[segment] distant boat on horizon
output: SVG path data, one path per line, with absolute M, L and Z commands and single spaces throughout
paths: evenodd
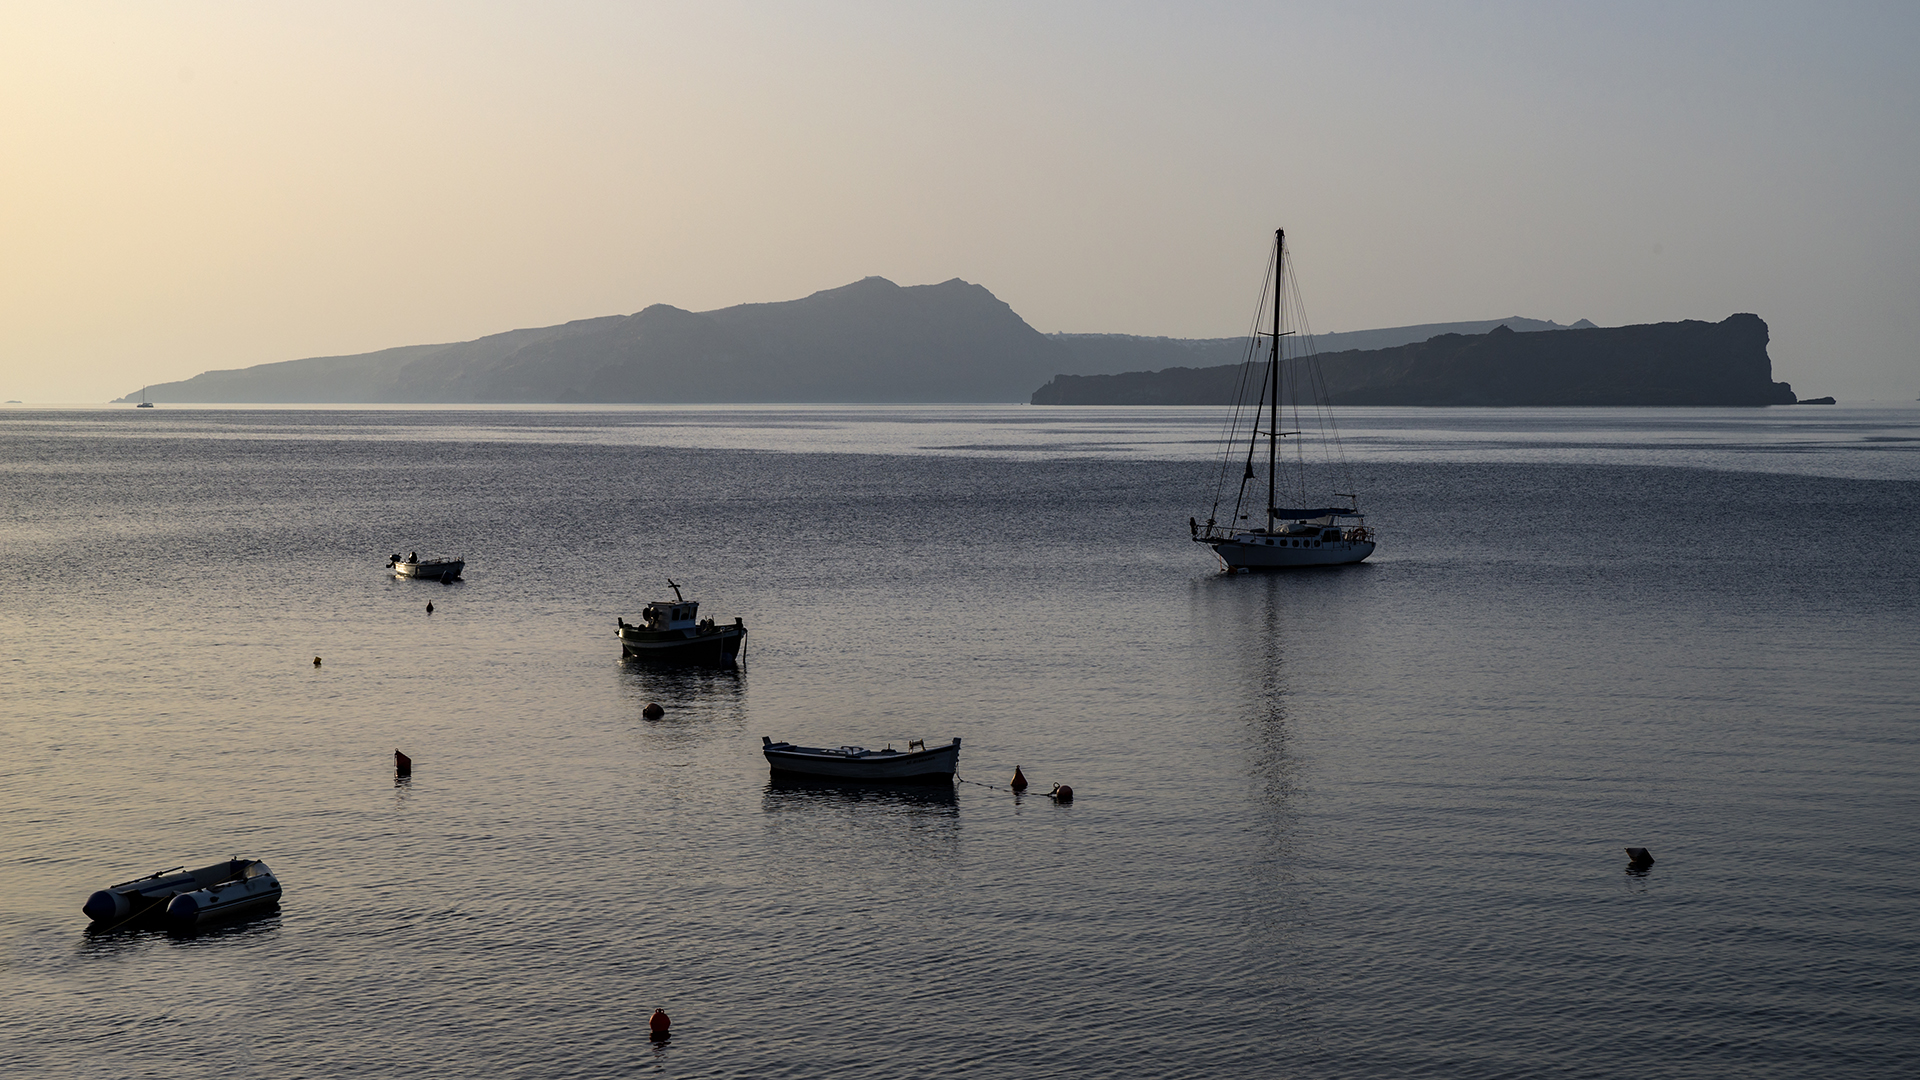
M 1376 549 L 1373 533 L 1365 525 L 1345 467 L 1310 331 L 1298 338 L 1293 356 L 1284 356 L 1283 341 L 1297 332 L 1286 327 L 1289 271 L 1283 228 L 1275 232 L 1272 267 L 1260 308 L 1271 295 L 1271 331 L 1265 372 L 1256 380 L 1259 333 L 1250 335 L 1211 509 L 1204 526 L 1190 517 L 1192 540 L 1210 546 L 1227 572 L 1361 563 Z M 1263 437 L 1266 445 L 1266 507 L 1255 525 L 1248 487 L 1256 480 L 1255 457 Z M 1218 520 L 1227 483 L 1239 464 L 1244 440 L 1244 462 L 1233 507 L 1224 526 Z M 1319 462 L 1307 460 L 1305 439 L 1318 439 Z M 1292 294 L 1294 323 L 1305 328 L 1296 288 Z M 1283 399 L 1294 430 L 1281 430 Z M 1323 506 L 1329 495 L 1347 500 L 1347 506 Z M 1286 472 L 1284 493 L 1292 505 L 1280 506 L 1282 470 Z M 1294 438 L 1285 460 L 1280 453 L 1281 439 Z M 1350 488 L 1349 493 L 1330 490 L 1334 483 Z
M 136 408 L 152 408 L 156 406 L 148 399 L 148 387 L 143 386 L 142 396 L 142 400 L 137 404 Z
M 464 569 L 464 558 L 423 560 L 414 552 L 403 558 L 397 554 L 391 556 L 387 568 L 395 571 L 397 577 L 439 581 L 449 583 L 459 580 Z

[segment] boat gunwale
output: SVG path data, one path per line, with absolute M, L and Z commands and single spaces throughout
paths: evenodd
M 862 751 L 858 756 L 847 754 L 845 748 L 803 747 L 784 742 L 763 743 L 763 752 L 771 762 L 777 754 L 798 759 L 847 764 L 865 764 L 892 763 L 922 759 L 944 754 L 957 754 L 961 740 L 957 738 L 950 743 L 929 748 L 904 750 L 853 748 Z

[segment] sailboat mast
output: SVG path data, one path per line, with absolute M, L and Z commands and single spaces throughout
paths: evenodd
M 1277 229 L 1276 234 L 1274 282 L 1274 303 L 1269 375 L 1270 395 L 1268 497 L 1267 529 L 1273 529 L 1277 507 L 1276 494 L 1279 378 L 1279 362 L 1281 337 L 1282 293 L 1284 286 L 1284 229 Z

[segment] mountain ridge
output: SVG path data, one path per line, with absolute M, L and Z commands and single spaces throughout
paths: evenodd
M 955 278 L 937 284 L 903 287 L 878 276 L 792 300 L 752 303 L 698 313 L 659 303 L 632 314 L 577 320 L 555 326 L 507 331 L 465 342 L 407 346 L 360 354 L 308 358 L 215 371 L 147 388 L 151 399 L 159 402 L 270 403 L 841 402 L 1023 401 L 1050 373 L 1075 369 L 1063 351 L 984 287 Z
M 592 317 L 544 327 L 514 329 L 462 342 L 400 346 L 367 353 L 303 358 L 201 373 L 189 379 L 144 388 L 150 400 L 165 403 L 291 404 L 808 403 L 1078 402 L 1213 403 L 1212 375 L 1180 375 L 1239 363 L 1248 346 L 1245 338 L 1184 339 L 1102 334 L 1040 333 L 985 287 L 959 278 L 910 287 L 874 276 L 791 300 L 749 303 L 699 313 L 656 303 L 631 314 Z M 1543 345 L 1550 339 L 1605 331 L 1584 320 L 1570 326 L 1516 316 L 1507 319 L 1419 325 L 1320 335 L 1316 340 L 1338 369 L 1372 374 L 1343 389 L 1381 394 L 1386 384 L 1420 388 L 1413 404 L 1476 399 L 1453 385 L 1494 353 L 1456 343 L 1497 331 Z M 1675 396 L 1629 378 L 1611 395 L 1594 391 L 1586 397 L 1650 402 Z M 1760 325 L 1759 358 L 1765 366 L 1765 323 Z M 1533 391 L 1554 395 L 1535 379 Z M 1659 344 L 1643 335 L 1639 348 Z

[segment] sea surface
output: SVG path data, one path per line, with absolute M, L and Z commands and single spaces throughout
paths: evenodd
M 1205 516 L 1221 416 L 1209 409 L 980 407 L 0 409 L 0 1075 L 55 1078 L 354 1077 L 1914 1077 L 1920 1061 L 1920 408 L 1846 406 L 1727 410 L 1339 410 L 1344 442 L 1380 551 L 1356 568 L 1225 576 L 1186 526 Z M 196 934 L 88 930 L 79 906 L 107 883 L 238 854 L 266 859 L 287 888 L 278 911 Z M 762 736 L 830 747 L 965 739 L 952 790 L 856 791 L 776 786 L 759 751 Z M 614 621 L 670 594 L 669 577 L 707 614 L 751 629 L 739 671 L 650 667 L 620 659 Z M 394 580 L 389 554 L 466 557 L 456 584 Z M 654 1007 L 674 1018 L 669 1042 L 647 1037 Z M 1630 873 L 1626 846 L 1649 847 L 1656 864 Z

